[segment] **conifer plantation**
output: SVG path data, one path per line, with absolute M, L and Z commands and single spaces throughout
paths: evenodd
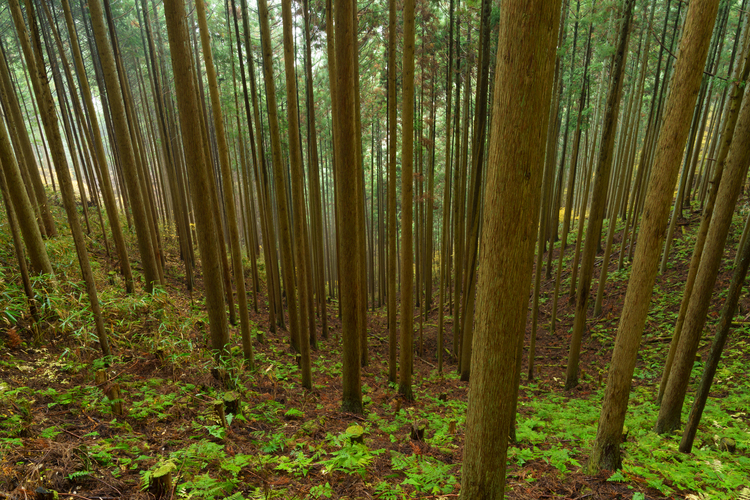
M 0 5 L 0 500 L 193 499 L 571 499 L 750 499 L 750 292 L 745 288 L 750 259 L 750 7 L 745 0 L 7 0 Z

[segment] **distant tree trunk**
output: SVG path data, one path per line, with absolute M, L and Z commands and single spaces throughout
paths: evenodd
M 280 241 L 282 260 L 282 272 L 287 299 L 287 304 L 289 315 L 291 344 L 296 351 L 300 353 L 300 320 L 305 322 L 307 317 L 299 318 L 297 306 L 297 296 L 294 277 L 294 262 L 292 250 L 292 236 L 289 226 L 289 207 L 286 189 L 280 138 L 276 96 L 276 89 L 273 74 L 272 45 L 271 39 L 267 4 L 265 0 L 258 1 L 263 57 L 263 72 L 266 90 L 269 123 L 271 135 L 272 159 Z
M 18 217 L 18 222 L 29 256 L 34 273 L 53 274 L 52 268 L 39 226 L 36 221 L 34 212 L 30 199 L 24 186 L 20 171 L 14 155 L 5 125 L 0 121 L 0 164 L 2 168 L 4 183 L 5 179 L 9 179 L 9 185 L 14 187 L 9 193 L 3 192 L 4 197 L 9 197 L 5 202 L 12 203 L 13 210 Z
M 305 36 L 305 58 L 306 92 L 308 123 L 308 142 L 310 154 L 309 168 L 310 182 L 311 216 L 313 223 L 313 241 L 316 273 L 315 278 L 315 288 L 317 299 L 317 305 L 321 319 L 322 335 L 324 339 L 328 337 L 328 317 L 325 297 L 324 278 L 324 252 L 323 241 L 326 233 L 323 223 L 321 197 L 320 169 L 318 154 L 315 109 L 315 100 L 313 88 L 312 59 L 311 52 L 309 2 L 304 0 Z
M 102 316 L 95 283 L 75 202 L 73 187 L 65 151 L 45 70 L 40 40 L 31 2 L 26 4 L 34 49 L 32 48 L 18 0 L 10 0 L 10 8 L 14 23 L 19 36 L 27 67 L 31 76 L 33 90 L 38 104 L 57 175 L 64 206 L 73 237 L 81 271 L 86 287 L 101 349 L 104 356 L 110 356 L 111 352 Z
M 212 180 L 202 146 L 200 124 L 201 120 L 191 54 L 187 19 L 184 0 L 174 0 L 164 4 L 180 120 L 183 138 L 185 159 L 189 177 L 200 253 L 203 271 L 206 301 L 211 337 L 211 346 L 217 356 L 226 353 L 228 348 L 229 336 L 222 280 L 219 250 L 216 239 L 215 221 L 211 210 L 208 185 Z
M 335 70 L 336 80 L 333 98 L 337 101 L 334 118 L 336 134 L 336 156 L 337 200 L 339 207 L 338 234 L 339 275 L 342 292 L 340 296 L 342 319 L 343 361 L 342 379 L 343 387 L 343 410 L 354 413 L 362 413 L 361 370 L 358 324 L 359 288 L 366 285 L 361 282 L 358 267 L 359 256 L 356 241 L 364 235 L 357 232 L 357 226 L 351 219 L 356 216 L 357 205 L 360 201 L 357 188 L 359 169 L 357 165 L 355 122 L 355 59 L 358 45 L 353 23 L 356 6 L 354 0 L 338 0 L 335 9 L 336 28 L 335 33 Z M 344 214 L 348 220 L 343 221 Z
M 153 289 L 153 283 L 159 283 L 159 274 L 146 211 L 139 183 L 136 162 L 127 121 L 120 82 L 118 78 L 112 49 L 107 38 L 107 31 L 104 21 L 100 0 L 90 0 L 88 4 L 91 15 L 91 20 L 106 85 L 107 95 L 117 139 L 118 152 L 120 158 L 134 220 L 140 255 L 143 266 L 145 282 L 145 289 L 149 294 Z
M 643 214 L 641 231 L 638 237 L 635 256 L 613 351 L 597 433 L 589 464 L 589 470 L 616 469 L 621 466 L 620 449 L 622 433 L 639 344 L 646 319 L 658 268 L 662 242 L 668 219 L 669 207 L 674 195 L 674 187 L 684 146 L 687 139 L 690 117 L 696 100 L 718 4 L 718 0 L 694 0 L 689 7 L 672 82 L 672 88 L 658 142 Z
M 243 265 L 239 241 L 239 234 L 233 190 L 228 147 L 227 143 L 217 80 L 206 17 L 204 0 L 196 0 L 196 9 L 210 93 L 213 119 L 218 145 L 219 160 L 224 198 L 226 205 L 226 215 L 230 241 L 232 264 L 237 290 L 240 319 L 241 334 L 244 357 L 251 369 L 254 365 L 250 322 L 248 308 Z
M 516 370 L 506 368 L 516 366 L 517 346 L 523 341 L 534 252 L 535 224 L 518 224 L 519 220 L 534 221 L 538 218 L 541 181 L 545 151 L 537 146 L 544 141 L 551 95 L 555 43 L 560 12 L 560 1 L 533 1 L 505 0 L 501 11 L 490 148 L 488 160 L 482 242 L 473 351 L 461 493 L 463 499 L 500 499 L 504 498 L 507 444 L 516 386 Z
M 396 99 L 396 7 L 395 0 L 389 0 L 388 55 L 388 118 L 389 126 L 388 139 L 389 143 L 388 180 L 388 290 L 387 294 L 388 304 L 389 358 L 389 381 L 393 383 L 397 382 L 397 350 L 398 344 L 396 299 L 397 287 L 397 255 L 396 242 L 397 238 L 396 195 L 397 128 L 396 117 L 397 104 Z
M 612 67 L 612 77 L 606 107 L 601 147 L 597 163 L 592 202 L 581 265 L 581 274 L 576 297 L 575 317 L 567 368 L 565 388 L 570 389 L 578 384 L 578 365 L 581 341 L 586 321 L 588 301 L 594 268 L 594 261 L 599 243 L 613 158 L 614 142 L 626 64 L 628 42 L 634 4 L 634 0 L 627 0 L 622 9 L 622 19 L 616 53 Z
M 49 237 L 54 237 L 58 234 L 50 211 L 46 193 L 39 174 L 39 170 L 33 148 L 27 132 L 19 103 L 11 81 L 4 48 L 0 44 L 0 88 L 3 94 L 2 101 L 5 108 L 8 122 L 13 124 L 18 139 L 20 143 L 23 160 L 18 160 L 24 162 L 34 189 L 29 195 L 31 201 L 37 205 L 42 220 L 44 232 Z
M 402 141 L 402 189 L 401 204 L 402 208 L 401 231 L 402 235 L 401 260 L 402 286 L 401 291 L 401 318 L 399 392 L 407 401 L 413 400 L 412 383 L 413 359 L 413 272 L 412 228 L 413 216 L 413 172 L 414 88 L 415 0 L 405 0 L 403 15 L 404 23 L 404 53 L 402 66 L 403 78 L 402 121 L 403 136 Z
M 299 293 L 300 320 L 298 324 L 299 328 L 299 341 L 301 358 L 302 386 L 308 389 L 312 389 L 310 358 L 310 333 L 308 329 L 309 303 L 308 296 L 312 271 L 308 266 L 309 256 L 306 209 L 304 195 L 304 182 L 298 113 L 296 70 L 294 60 L 294 47 L 292 19 L 291 0 L 282 0 L 284 58 L 285 66 L 286 88 L 292 193 L 294 210 L 295 260 Z
M 476 283 L 476 273 L 477 269 L 482 190 L 483 182 L 484 153 L 487 119 L 490 57 L 490 24 L 491 4 L 490 0 L 483 0 L 481 5 L 480 60 L 478 75 L 476 102 L 476 109 L 472 147 L 472 154 L 471 175 L 472 183 L 469 201 L 469 207 L 466 240 L 466 255 L 465 276 L 463 286 L 464 293 L 462 304 L 462 327 L 463 337 L 461 357 L 461 380 L 468 381 L 470 376 L 474 316 L 473 312 Z

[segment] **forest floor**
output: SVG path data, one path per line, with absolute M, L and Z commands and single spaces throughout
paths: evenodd
M 403 402 L 388 379 L 388 337 L 386 307 L 368 311 L 369 364 L 361 370 L 366 414 L 356 415 L 341 412 L 340 326 L 335 299 L 329 303 L 330 332 L 312 353 L 314 390 L 302 390 L 295 354 L 290 351 L 287 331 L 269 332 L 265 294 L 258 294 L 259 310 L 250 314 L 262 342 L 254 342 L 256 370 L 243 366 L 238 327 L 232 327 L 232 353 L 217 379 L 207 344 L 206 314 L 198 293 L 187 294 L 173 239 L 168 237 L 167 290 L 126 295 L 121 278 L 98 237 L 88 239 L 106 322 L 115 354 L 107 364 L 100 358 L 92 331 L 92 321 L 70 236 L 47 242 L 57 278 L 37 277 L 34 282 L 42 318 L 36 327 L 29 315 L 5 219 L 0 224 L 0 499 L 52 498 L 52 490 L 64 499 L 155 498 L 159 476 L 169 470 L 172 480 L 164 498 L 218 499 L 323 498 L 457 498 L 459 493 L 468 385 L 457 378 L 455 364 L 447 354 L 444 374 L 438 374 L 436 356 L 437 308 L 431 307 L 423 326 L 424 350 L 415 349 L 414 402 Z M 677 452 L 680 435 L 658 436 L 652 430 L 658 410 L 654 400 L 677 313 L 700 215 L 687 212 L 675 238 L 669 269 L 658 277 L 631 390 L 621 471 L 587 475 L 584 468 L 597 425 L 611 351 L 630 270 L 616 271 L 619 243 L 615 246 L 602 316 L 592 319 L 593 297 L 582 347 L 580 385 L 573 391 L 562 390 L 575 302 L 568 299 L 570 274 L 564 271 L 556 331 L 549 329 L 555 280 L 543 278 L 534 380 L 521 379 L 516 442 L 508 448 L 507 499 L 565 499 L 750 498 L 750 357 L 747 322 L 742 319 L 729 338 L 692 454 Z M 738 213 L 731 234 L 683 415 L 684 422 L 731 274 L 731 263 L 743 221 Z M 123 415 L 115 415 L 106 391 L 119 386 Z M 452 316 L 446 316 L 446 348 L 452 348 Z M 736 450 L 721 449 L 722 438 L 735 440 Z M 225 427 L 215 410 L 216 404 L 227 409 Z M 740 315 L 748 314 L 750 299 L 743 297 Z M 524 375 L 528 364 L 529 328 L 524 353 Z M 60 217 L 60 234 L 69 234 Z M 106 380 L 94 378 L 103 369 Z M 569 269 L 570 245 L 565 260 Z

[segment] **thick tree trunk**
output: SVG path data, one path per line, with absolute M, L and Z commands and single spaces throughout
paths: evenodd
M 365 235 L 357 233 L 357 228 L 352 219 L 356 217 L 357 205 L 360 201 L 357 190 L 359 167 L 355 167 L 357 159 L 355 124 L 355 97 L 354 87 L 356 80 L 354 72 L 356 55 L 358 46 L 353 24 L 356 5 L 354 0 L 337 0 L 335 8 L 335 70 L 336 82 L 333 97 L 336 101 L 334 121 L 336 156 L 337 202 L 339 206 L 338 233 L 339 274 L 342 292 L 340 297 L 342 320 L 343 360 L 342 380 L 343 386 L 343 410 L 354 413 L 362 413 L 360 342 L 358 315 L 360 290 L 365 284 L 361 282 L 358 267 L 359 256 L 356 241 Z
M 492 140 L 489 152 L 481 254 L 483 258 L 480 266 L 469 400 L 461 495 L 463 499 L 502 499 L 504 495 L 507 445 L 515 392 L 515 371 L 506 368 L 515 366 L 524 332 L 533 259 L 533 249 L 536 227 L 532 224 L 518 225 L 519 220 L 538 220 L 540 188 L 545 151 L 537 146 L 544 141 L 551 94 L 555 42 L 560 11 L 560 1 L 531 1 L 505 0 L 501 11 L 492 123 Z

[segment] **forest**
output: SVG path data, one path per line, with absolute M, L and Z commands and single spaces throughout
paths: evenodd
M 750 499 L 750 293 L 744 288 L 750 262 L 750 18 L 745 0 L 2 0 L 0 9 L 0 499 L 490 499 Z

